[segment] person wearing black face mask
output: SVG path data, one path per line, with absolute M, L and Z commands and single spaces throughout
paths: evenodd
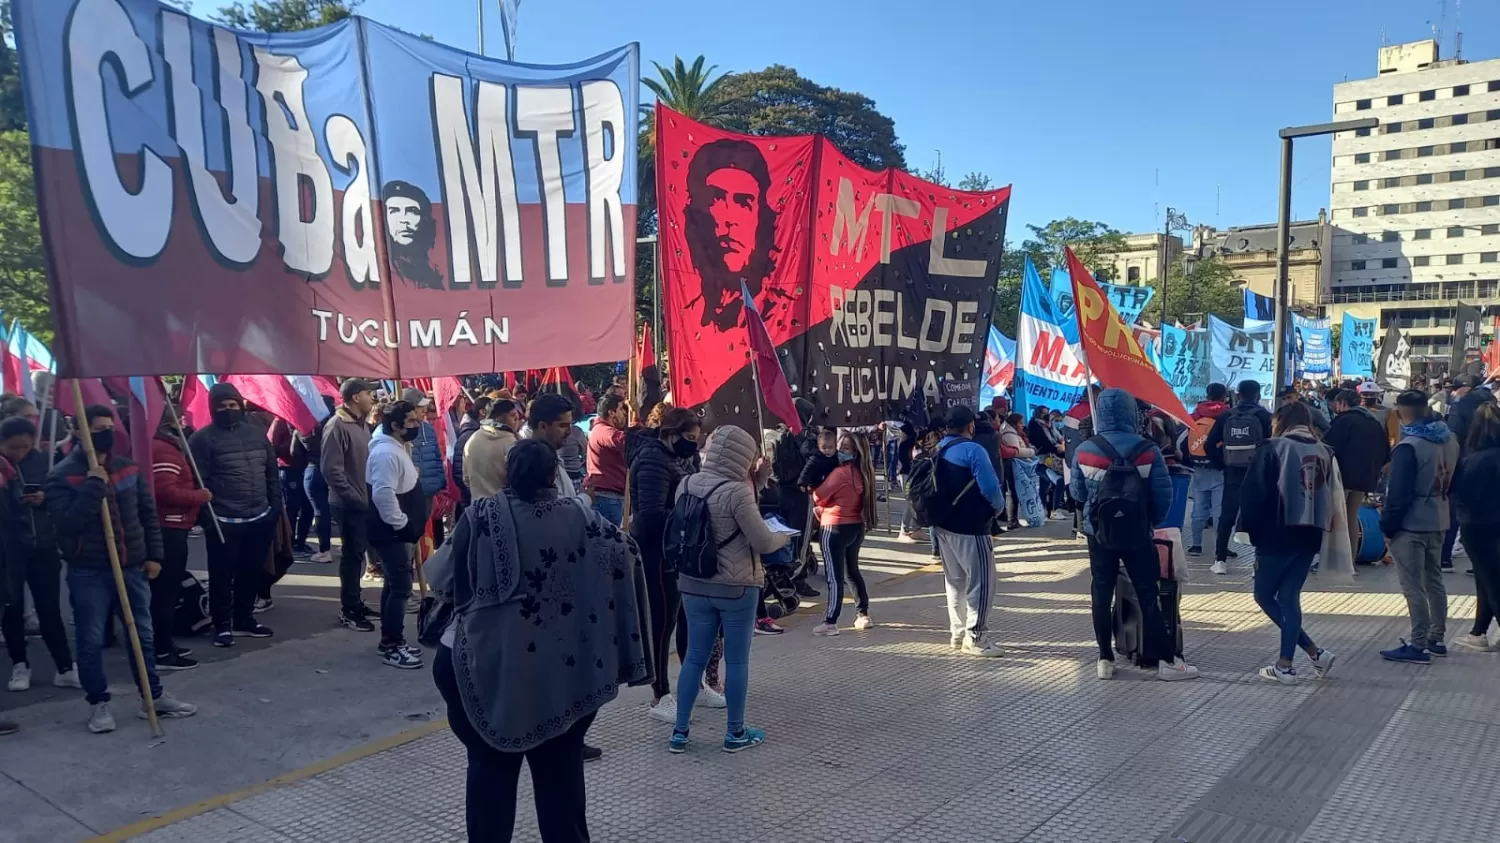
M 424 531 L 426 500 L 419 482 L 419 473 L 410 455 L 410 443 L 420 435 L 422 420 L 415 405 L 406 401 L 396 401 L 383 408 L 380 426 L 372 437 L 365 471 L 371 504 L 367 520 L 370 545 L 378 555 L 385 575 L 380 602 L 381 640 L 377 649 L 386 665 L 402 669 L 416 669 L 423 666 L 420 648 L 407 645 L 404 635 L 405 610 L 412 588 L 412 552 Z
M 133 618 L 144 656 L 147 681 L 159 717 L 186 717 L 196 713 L 196 707 L 165 695 L 157 676 L 149 581 L 159 574 L 165 549 L 150 483 L 140 476 L 137 464 L 114 454 L 115 438 L 113 413 L 109 407 L 95 405 L 86 407 L 81 434 L 91 436 L 100 467 L 90 470 L 85 447 L 77 446 L 50 471 L 43 498 L 67 566 L 66 576 L 76 635 L 78 676 L 92 710 L 88 728 L 96 733 L 113 731 L 117 726 L 109 708 L 110 696 L 102 655 L 106 625 L 117 596 L 108 547 L 100 517 L 101 506 L 107 505 Z M 135 661 L 127 660 L 134 673 Z
M 209 579 L 210 612 L 214 626 L 213 645 L 221 648 L 233 646 L 235 637 L 270 638 L 273 632 L 254 618 L 256 591 L 262 578 L 283 507 L 277 461 L 266 429 L 246 417 L 244 399 L 233 385 L 219 382 L 209 390 L 209 405 L 214 423 L 194 433 L 188 444 L 201 473 L 204 486 L 212 495 L 212 512 L 218 525 L 205 525 Z

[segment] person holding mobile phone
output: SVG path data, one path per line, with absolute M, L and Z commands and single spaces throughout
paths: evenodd
M 7 533 L 15 532 L 14 551 L 5 575 L 10 599 L 0 620 L 13 668 L 7 687 L 11 692 L 24 692 L 31 688 L 32 676 L 24 618 L 24 589 L 30 590 L 42 637 L 54 663 L 53 686 L 68 688 L 81 688 L 61 614 L 60 597 L 62 571 L 54 529 L 46 509 L 43 485 L 47 474 L 47 456 L 36 448 L 38 433 L 34 417 L 39 418 L 36 407 L 28 403 L 19 414 L 0 422 L 0 460 L 11 470 L 14 494 L 5 496 L 14 507 L 4 526 Z

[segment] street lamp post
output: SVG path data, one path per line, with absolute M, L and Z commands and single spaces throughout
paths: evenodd
M 1377 127 L 1380 120 L 1372 117 L 1322 124 L 1282 128 L 1278 133 L 1281 140 L 1281 168 L 1279 214 L 1277 234 L 1277 274 L 1275 294 L 1274 349 L 1275 357 L 1275 389 L 1279 389 L 1288 383 L 1286 341 L 1289 318 L 1288 304 L 1289 288 L 1289 260 L 1292 174 L 1293 168 L 1293 143 L 1295 139 Z
M 1185 215 L 1175 209 L 1169 207 L 1166 211 L 1161 248 L 1161 257 L 1159 265 L 1159 281 L 1161 300 L 1161 324 L 1165 325 L 1167 321 L 1169 263 L 1171 259 L 1169 243 L 1173 231 L 1190 231 L 1191 227 Z M 1160 346 L 1161 340 L 1157 340 Z M 1159 346 L 1158 351 L 1162 350 Z

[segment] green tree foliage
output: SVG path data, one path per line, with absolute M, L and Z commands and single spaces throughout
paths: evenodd
M 1114 268 L 1111 256 L 1124 250 L 1126 245 L 1124 235 L 1114 228 L 1103 223 L 1069 217 L 1061 220 L 1054 220 L 1044 226 L 1028 225 L 1032 236 L 1022 243 L 1022 250 L 1031 258 L 1045 279 L 1053 267 L 1065 265 L 1064 247 L 1071 247 L 1079 259 L 1087 268 L 1107 281 L 1113 280 Z
M 1234 283 L 1234 272 L 1222 260 L 1212 257 L 1197 262 L 1191 278 L 1187 276 L 1180 262 L 1174 262 L 1168 270 L 1166 314 L 1162 312 L 1162 298 L 1159 280 L 1151 278 L 1149 285 L 1158 291 L 1142 315 L 1142 320 L 1155 324 L 1179 322 L 1186 325 L 1209 313 L 1237 325 L 1243 320 L 1244 308 L 1243 289 Z
M 237 2 L 219 9 L 216 20 L 234 28 L 267 32 L 285 32 L 300 31 L 334 23 L 351 16 L 365 0 L 253 0 L 248 5 L 244 2 Z
M 755 135 L 794 135 L 823 133 L 847 156 L 862 167 L 875 170 L 891 167 L 905 169 L 904 147 L 897 141 L 893 120 L 877 110 L 873 100 L 861 94 L 824 86 L 800 76 L 794 69 L 779 64 L 760 71 L 730 74 L 722 86 L 727 111 L 721 125 L 731 130 Z
M 32 171 L 30 143 L 28 133 L 22 129 L 0 130 L 0 310 L 4 310 L 7 329 L 11 318 L 19 318 L 25 327 L 46 342 L 51 342 L 50 308 L 46 266 L 37 214 L 36 195 Z
M 19 60 L 15 49 L 12 45 L 12 25 L 10 3 L 0 0 L 0 132 L 26 128 L 26 117 L 19 74 Z

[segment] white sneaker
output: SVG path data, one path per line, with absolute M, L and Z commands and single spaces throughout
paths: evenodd
M 964 654 L 984 658 L 997 658 L 1003 655 L 1002 651 L 997 646 L 973 641 L 965 640 L 961 646 L 961 650 Z
M 160 696 L 154 700 L 156 713 L 159 718 L 184 718 L 194 716 L 197 712 L 197 706 L 189 703 L 179 701 L 164 691 Z M 141 719 L 149 719 L 143 702 L 138 714 Z
M 1100 680 L 1110 680 L 1114 677 L 1115 671 L 1115 664 L 1112 660 L 1100 659 L 1097 663 L 1096 668 L 1097 678 Z
M 64 672 L 55 674 L 52 683 L 55 687 L 63 688 L 82 689 L 81 682 L 78 676 L 77 669 L 75 668 Z
M 274 602 L 272 598 L 260 598 L 258 597 L 254 599 L 252 613 L 260 613 L 274 608 Z
M 360 583 L 362 587 L 367 587 L 374 588 L 383 587 L 385 578 L 367 573 L 361 576 Z
M 962 650 L 966 638 L 966 634 L 962 634 L 950 636 L 950 647 L 954 650 Z
M 309 562 L 324 564 L 331 563 L 333 559 L 331 551 L 321 551 L 313 553 L 309 558 Z
M 665 723 L 675 724 L 676 718 L 676 701 L 674 695 L 668 694 L 653 704 L 648 704 L 648 717 Z
M 715 709 L 727 709 L 727 701 L 724 695 L 706 684 L 702 684 L 694 706 Z
M 1189 665 L 1181 659 L 1174 659 L 1171 663 L 1163 662 L 1158 665 L 1158 679 L 1165 681 L 1178 681 L 1198 678 L 1200 674 L 1197 668 Z
M 871 629 L 875 626 L 870 617 L 866 614 L 859 614 L 853 624 L 854 629 L 859 631 Z
M 839 636 L 840 632 L 836 624 L 829 623 L 825 621 L 814 627 L 813 634 L 819 636 L 829 636 L 827 637 Z
M 1484 635 L 1464 634 L 1456 638 L 1453 643 L 1464 648 L 1482 651 L 1490 651 L 1491 649 L 1489 638 Z
M 93 733 L 105 733 L 114 731 L 117 727 L 110 710 L 108 701 L 94 704 L 91 708 L 91 714 L 87 726 L 88 730 Z
M 14 665 L 12 673 L 7 685 L 8 690 L 14 692 L 23 692 L 31 689 L 31 672 L 28 664 L 22 663 Z
M 898 543 L 908 544 L 917 543 L 919 539 L 913 534 L 906 532 L 904 529 L 899 531 L 896 539 Z
M 1320 648 L 1318 652 L 1318 657 L 1312 660 L 1316 678 L 1323 679 L 1328 676 L 1332 669 L 1336 659 L 1336 654 L 1326 649 Z
M 385 665 L 408 670 L 419 669 L 423 667 L 423 660 L 404 646 L 393 646 L 383 652 L 382 660 Z
M 1273 663 L 1260 669 L 1258 673 L 1259 677 L 1285 685 L 1293 685 L 1297 683 L 1298 677 L 1294 668 L 1284 669 Z
M 1228 573 L 1228 568 L 1226 560 L 1216 560 L 1212 563 L 1211 570 L 1212 573 L 1218 575 L 1224 575 Z

